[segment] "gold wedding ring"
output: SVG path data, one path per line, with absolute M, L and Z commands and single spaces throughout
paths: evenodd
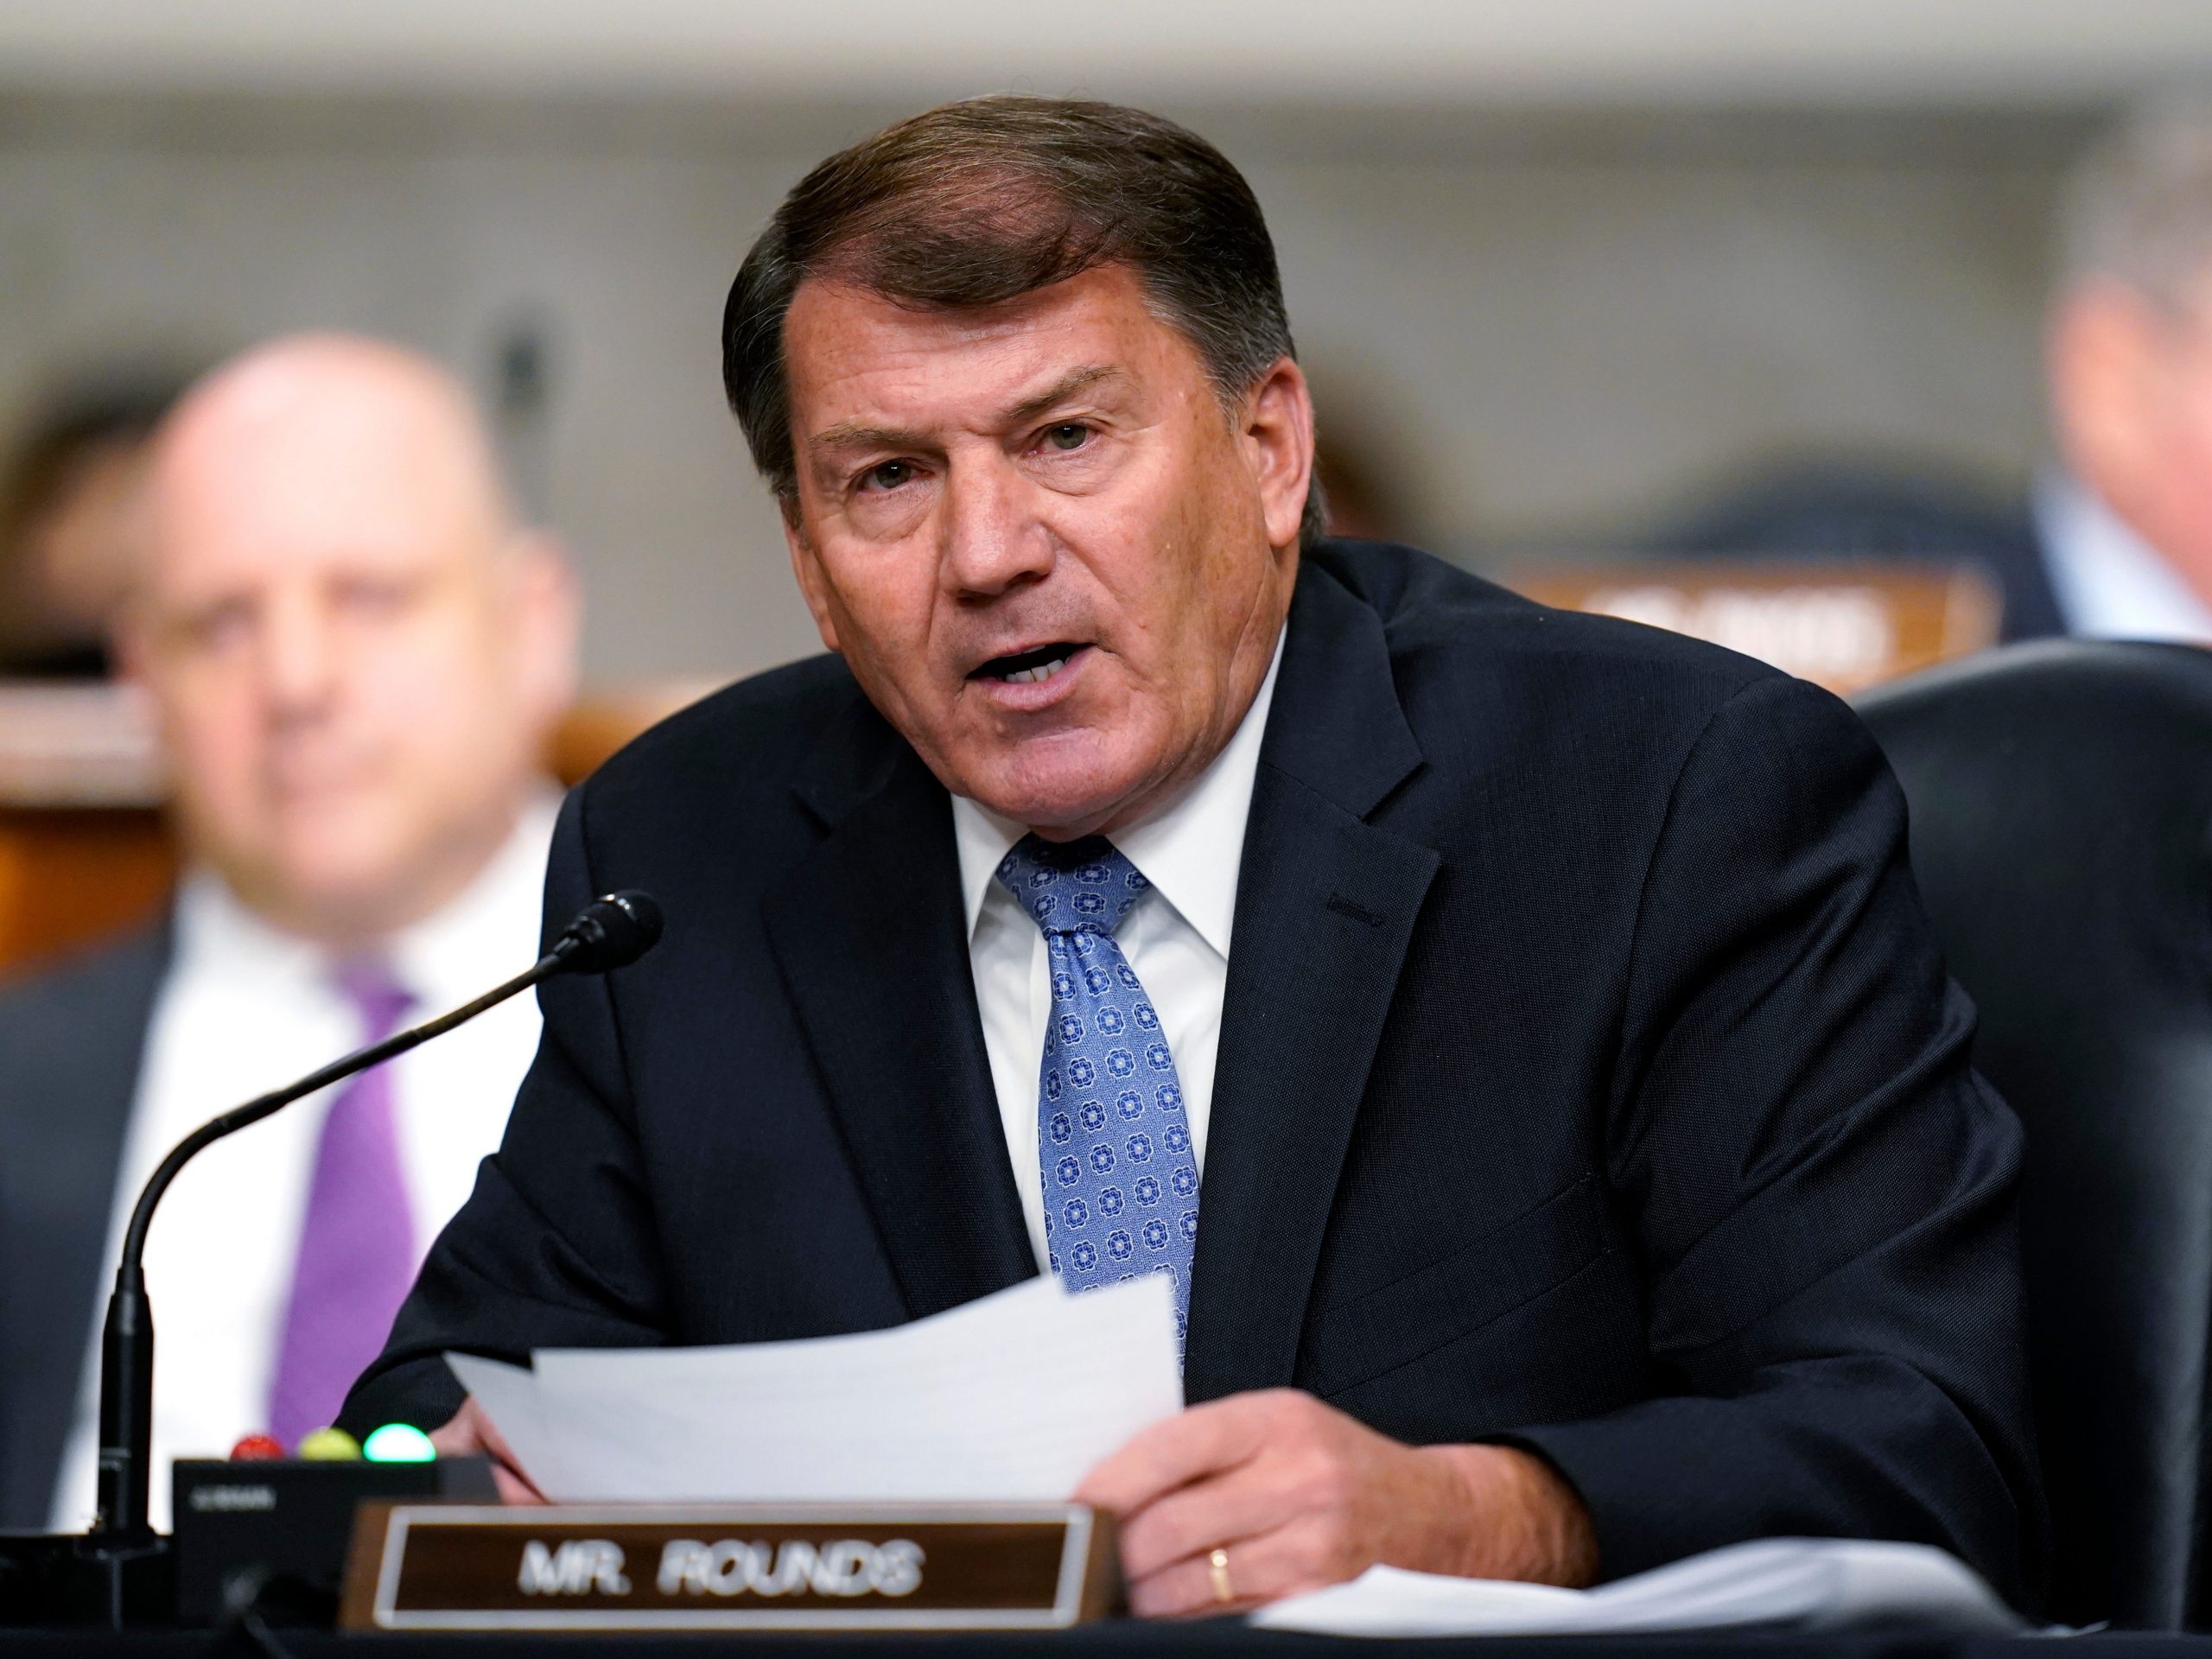
M 1229 1557 L 1225 1548 L 1217 1548 L 1211 1551 L 1208 1560 L 1209 1573 L 1214 1598 L 1217 1604 L 1226 1605 L 1234 1601 L 1235 1596 L 1229 1573 Z

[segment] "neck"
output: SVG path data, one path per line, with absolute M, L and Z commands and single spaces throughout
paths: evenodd
M 237 870 L 211 860 L 234 896 L 264 922 L 279 931 L 340 957 L 373 950 L 454 903 L 480 879 L 502 852 L 519 822 L 524 803 L 519 795 L 496 815 L 490 815 L 466 837 L 453 836 L 430 855 L 370 885 L 337 891 L 305 889 L 263 873 Z

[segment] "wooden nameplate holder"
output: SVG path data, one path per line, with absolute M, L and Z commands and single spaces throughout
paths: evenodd
M 1027 1630 L 1058 1628 L 1111 1615 L 1124 1605 L 1112 1518 L 1080 1505 L 1048 1503 L 819 1505 L 617 1504 L 519 1508 L 378 1501 L 359 1505 L 344 1583 L 339 1625 L 348 1631 L 469 1631 Z

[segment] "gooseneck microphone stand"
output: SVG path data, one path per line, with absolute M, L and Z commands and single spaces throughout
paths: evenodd
M 563 974 L 598 974 L 634 961 L 658 941 L 663 923 L 658 906 L 647 893 L 630 890 L 596 899 L 571 921 L 548 952 L 528 969 L 460 1007 L 348 1055 L 291 1084 L 219 1115 L 188 1135 L 168 1153 L 143 1186 L 130 1214 L 103 1330 L 99 1402 L 99 1513 L 92 1533 L 71 1541 L 80 1569 L 64 1614 L 116 1627 L 143 1618 L 158 1599 L 167 1545 L 149 1523 L 154 1332 L 143 1266 L 148 1231 L 157 1205 L 181 1171 L 204 1148 L 305 1096 L 448 1032 L 547 978 Z

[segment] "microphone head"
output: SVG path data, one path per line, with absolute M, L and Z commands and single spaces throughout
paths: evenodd
M 559 972 L 595 975 L 629 964 L 650 950 L 662 936 L 663 918 L 660 908 L 651 895 L 639 890 L 626 890 L 598 897 L 582 909 L 563 931 L 552 950 L 561 960 Z

